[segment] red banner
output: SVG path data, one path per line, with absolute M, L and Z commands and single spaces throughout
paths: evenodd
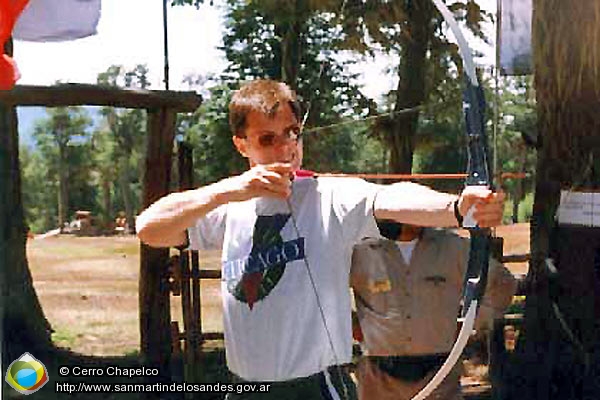
M 6 54 L 4 50 L 6 42 L 10 37 L 15 24 L 18 17 L 28 3 L 28 0 L 4 0 L 0 2 L 0 46 L 2 46 L 2 50 L 0 58 L 0 90 L 11 90 L 20 76 L 16 64 L 12 58 Z

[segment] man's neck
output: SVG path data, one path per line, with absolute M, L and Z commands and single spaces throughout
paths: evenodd
M 406 229 L 404 226 L 401 231 L 396 240 L 396 241 L 405 242 L 409 242 L 414 240 L 420 238 L 422 231 L 421 229 L 416 229 L 412 228 Z

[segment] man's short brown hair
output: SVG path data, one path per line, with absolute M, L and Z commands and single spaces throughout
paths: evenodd
M 293 113 L 298 121 L 302 120 L 300 106 L 295 93 L 289 86 L 284 83 L 266 79 L 258 79 L 244 85 L 238 90 L 234 94 L 229 105 L 229 123 L 233 136 L 245 137 L 246 118 L 250 111 L 256 111 L 264 114 L 270 117 L 274 116 L 280 104 L 289 104 Z

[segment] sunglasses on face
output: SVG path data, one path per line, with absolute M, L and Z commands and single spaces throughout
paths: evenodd
M 299 126 L 295 126 L 290 128 L 283 132 L 280 136 L 273 132 L 268 131 L 261 133 L 257 140 L 258 145 L 263 148 L 269 148 L 279 144 L 286 144 L 292 142 L 298 142 L 302 138 L 303 132 Z M 243 139 L 248 139 L 248 137 L 243 137 Z

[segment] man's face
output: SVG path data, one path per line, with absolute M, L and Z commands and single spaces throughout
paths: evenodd
M 278 107 L 274 115 L 270 116 L 252 110 L 246 117 L 245 137 L 234 136 L 233 141 L 240 154 L 248 159 L 251 167 L 260 164 L 270 164 L 278 162 L 291 164 L 294 170 L 300 169 L 302 162 L 302 139 L 298 137 L 300 130 L 300 125 L 292 111 L 290 106 L 285 105 Z

